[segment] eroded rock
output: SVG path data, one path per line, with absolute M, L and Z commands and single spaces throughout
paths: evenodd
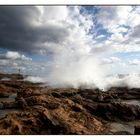
M 16 75 L 12 76 L 8 75 L 11 80 L 4 81 L 0 81 L 0 98 L 5 97 L 5 99 L 12 95 L 13 93 L 17 95 L 13 101 L 0 101 L 0 111 L 6 109 L 11 109 L 11 112 L 7 113 L 5 116 L 0 119 L 0 134 L 23 134 L 27 135 L 32 134 L 66 134 L 103 134 L 112 134 L 109 129 L 108 122 L 112 121 L 116 122 L 120 121 L 126 121 L 140 120 L 140 106 L 123 103 L 120 101 L 126 99 L 136 98 L 140 96 L 139 89 L 129 89 L 125 87 L 118 88 L 114 87 L 111 88 L 107 91 L 102 91 L 98 89 L 87 89 L 81 88 L 77 89 L 71 88 L 53 88 L 49 87 L 45 88 L 33 83 L 25 81 L 22 81 L 22 77 Z M 128 134 L 127 131 L 119 131 L 113 134 Z M 12 108 L 14 110 L 18 109 L 22 111 L 12 112 Z M 135 128 L 138 130 L 138 127 Z M 0 77 L 2 77 L 1 73 Z

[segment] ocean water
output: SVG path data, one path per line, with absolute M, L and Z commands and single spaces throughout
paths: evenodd
M 12 79 L 10 78 L 4 77 L 6 78 L 2 78 L 1 81 L 8 81 Z
M 140 101 L 138 100 L 126 100 L 121 102 L 124 103 L 132 105 L 136 105 L 140 106 Z
M 0 109 L 0 118 L 4 117 L 6 114 L 13 112 L 18 112 L 21 110 L 17 109 Z M 11 101 L 15 101 L 16 96 L 17 98 L 17 93 L 15 93 L 6 98 L 0 98 L 0 103 L 2 101 L 6 101 L 10 102 Z
M 16 96 L 17 98 L 17 93 L 14 93 L 8 97 L 2 98 L 0 98 L 0 101 L 15 101 Z
M 4 110 L 0 110 L 0 118 L 2 118 L 6 116 L 7 114 L 12 113 L 18 112 L 22 112 L 22 110 L 16 109 L 2 109 Z
M 134 134 L 134 126 L 138 124 L 140 124 L 140 120 L 136 121 L 128 122 L 116 122 L 110 123 L 110 131 L 114 133 L 118 132 L 122 132 L 125 131 L 131 133 L 129 134 Z

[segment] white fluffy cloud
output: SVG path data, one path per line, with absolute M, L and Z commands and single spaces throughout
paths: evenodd
M 12 60 L 16 59 L 19 59 L 20 58 L 20 54 L 18 52 L 8 51 L 5 56 L 7 59 L 14 59 Z
M 39 22 L 43 23 L 47 21 L 48 20 L 56 21 L 57 20 L 65 20 L 67 18 L 68 14 L 68 10 L 66 6 L 46 6 L 48 7 L 44 6 L 36 6 L 39 10 L 40 11 L 40 15 L 39 20 L 40 18 Z
M 101 24 L 107 31 L 107 32 L 111 33 L 110 37 L 109 37 L 101 43 L 99 44 L 101 47 L 99 48 L 107 48 L 105 49 L 101 49 L 101 51 L 110 51 L 111 53 L 115 53 L 119 52 L 123 53 L 132 52 L 140 52 L 139 46 L 140 42 L 139 38 L 140 34 L 140 30 L 139 26 L 140 26 L 139 20 L 140 22 L 140 17 L 139 6 L 134 6 L 136 7 L 130 6 L 102 6 L 104 7 L 99 7 L 100 11 L 97 15 L 97 22 Z M 109 47 L 105 47 L 108 45 L 109 45 Z M 98 44 L 97 43 L 97 47 L 98 49 Z M 108 42 L 107 44 L 105 43 Z M 111 48 L 111 52 L 110 50 Z
M 29 61 L 33 60 L 31 58 L 27 57 L 26 56 L 22 54 L 22 56 L 20 53 L 13 51 L 7 51 L 6 55 L 5 53 L 5 58 L 8 59 L 14 60 L 19 59 Z
M 116 63 L 121 61 L 121 59 L 117 57 L 111 57 L 109 58 L 105 58 L 102 60 L 102 64 L 111 64 Z
M 131 65 L 140 65 L 140 60 L 138 59 L 132 59 L 134 60 L 130 60 L 129 63 Z

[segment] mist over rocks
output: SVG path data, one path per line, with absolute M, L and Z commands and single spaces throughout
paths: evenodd
M 77 69 L 77 73 L 78 74 L 74 73 L 76 70 L 70 70 L 70 67 L 66 67 L 63 75 L 61 75 L 62 73 L 58 70 L 61 70 L 61 67 L 57 67 L 57 68 L 49 74 L 51 75 L 46 78 L 41 76 L 40 77 L 36 76 L 28 76 L 23 80 L 28 81 L 35 83 L 41 83 L 47 86 L 51 86 L 53 88 L 73 88 L 90 89 L 94 89 L 98 88 L 103 91 L 107 91 L 108 90 L 112 87 L 126 87 L 130 89 L 136 88 L 140 88 L 140 75 L 136 73 L 130 74 L 122 74 L 120 78 L 120 75 L 112 75 L 100 77 L 101 75 L 99 76 L 95 74 L 95 78 L 90 77 L 90 74 L 88 79 L 88 74 L 83 76 L 82 73 L 78 72 L 78 70 Z M 71 71 L 73 72 L 73 75 L 70 74 L 71 72 Z M 77 79 L 77 78 L 79 74 L 79 79 Z M 85 70 L 89 70 L 87 69 L 85 68 Z M 67 71 L 68 73 L 65 72 Z

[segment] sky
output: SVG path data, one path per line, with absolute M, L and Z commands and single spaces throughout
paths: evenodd
M 0 6 L 0 72 L 7 72 L 11 73 L 16 72 L 20 69 L 22 73 L 33 75 L 51 75 L 51 79 L 59 80 L 60 77 L 67 77 L 68 80 L 71 77 L 76 77 L 81 80 L 81 74 L 85 79 L 85 77 L 90 79 L 91 75 L 95 76 L 104 74 L 118 74 L 139 73 L 140 69 L 140 6 L 98 6 L 91 6 Z

